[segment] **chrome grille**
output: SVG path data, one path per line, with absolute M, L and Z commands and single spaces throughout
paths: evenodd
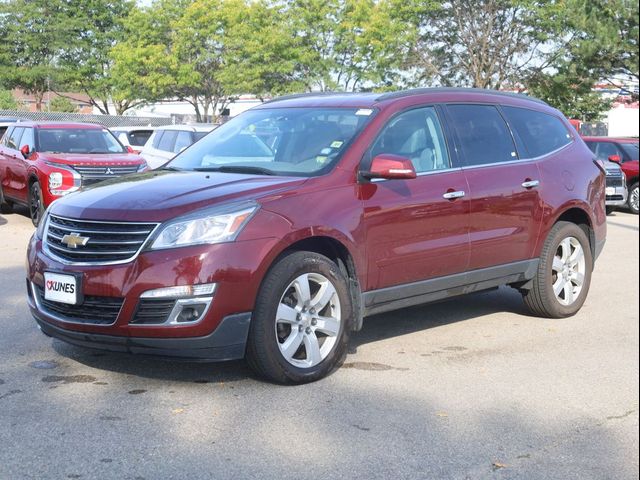
M 625 181 L 624 180 L 624 176 L 621 174 L 615 173 L 611 174 L 607 171 L 606 182 L 606 186 L 609 187 L 620 187 L 624 186 Z
M 141 249 L 149 236 L 157 228 L 158 223 L 110 222 L 71 219 L 50 214 L 47 221 L 45 246 L 49 253 L 68 262 L 77 263 L 121 263 L 132 259 Z M 75 237 L 84 237 L 88 239 L 84 245 L 80 243 L 70 244 L 68 240 L 63 243 L 64 236 Z
M 126 166 L 75 166 L 74 168 L 81 176 L 83 185 L 86 186 L 108 179 L 124 175 L 136 173 L 140 167 L 140 165 L 128 165 Z

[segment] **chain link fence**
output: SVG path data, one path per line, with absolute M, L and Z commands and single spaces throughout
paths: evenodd
M 107 127 L 130 126 L 159 126 L 173 124 L 175 119 L 167 117 L 149 117 L 127 116 L 101 115 L 71 113 L 53 112 L 31 112 L 4 110 L 0 110 L 0 117 L 10 117 L 36 121 L 54 121 L 73 122 L 96 123 Z

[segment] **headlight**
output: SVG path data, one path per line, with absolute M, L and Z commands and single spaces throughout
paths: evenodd
M 48 219 L 49 214 L 49 210 L 47 207 L 47 209 L 43 215 L 39 223 L 35 233 L 37 238 L 41 240 L 43 239 L 44 233 Z
M 254 202 L 238 204 L 224 208 L 219 207 L 200 211 L 190 215 L 173 220 L 162 227 L 152 242 L 149 248 L 153 250 L 200 244 L 211 244 L 234 241 L 258 207 Z
M 50 191 L 53 190 L 60 188 L 63 184 L 63 177 L 62 173 L 58 172 L 53 172 L 49 174 L 49 187 Z

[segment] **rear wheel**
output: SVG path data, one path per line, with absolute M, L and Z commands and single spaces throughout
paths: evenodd
M 37 227 L 45 211 L 41 188 L 39 182 L 35 181 L 30 187 L 29 192 L 29 207 L 30 215 L 33 225 Z
M 607 206 L 606 209 L 606 215 L 610 215 L 614 212 L 615 208 L 610 206 Z
M 628 205 L 632 213 L 638 215 L 639 211 L 639 185 L 637 181 L 629 188 L 629 194 Z
M 532 313 L 538 316 L 550 318 L 561 318 L 573 315 L 581 308 L 585 300 L 589 289 L 593 265 L 593 261 L 588 237 L 578 225 L 567 222 L 558 222 L 552 229 L 544 244 L 537 273 L 532 281 L 533 285 L 531 289 L 523 291 L 523 300 Z
M 279 260 L 266 276 L 257 298 L 251 324 L 247 348 L 247 362 L 260 375 L 278 383 L 304 383 L 317 380 L 327 375 L 342 363 L 346 355 L 349 327 L 352 311 L 347 281 L 337 265 L 325 256 L 310 252 L 295 252 Z

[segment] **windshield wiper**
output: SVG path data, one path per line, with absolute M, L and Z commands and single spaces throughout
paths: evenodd
M 182 169 L 180 169 L 176 167 L 169 166 L 165 166 L 157 169 L 155 170 L 168 171 L 185 171 Z
M 276 173 L 266 168 L 253 166 L 240 166 L 225 165 L 227 166 L 209 167 L 201 167 L 193 169 L 196 171 L 209 172 L 237 173 L 242 173 L 264 175 L 276 175 Z

